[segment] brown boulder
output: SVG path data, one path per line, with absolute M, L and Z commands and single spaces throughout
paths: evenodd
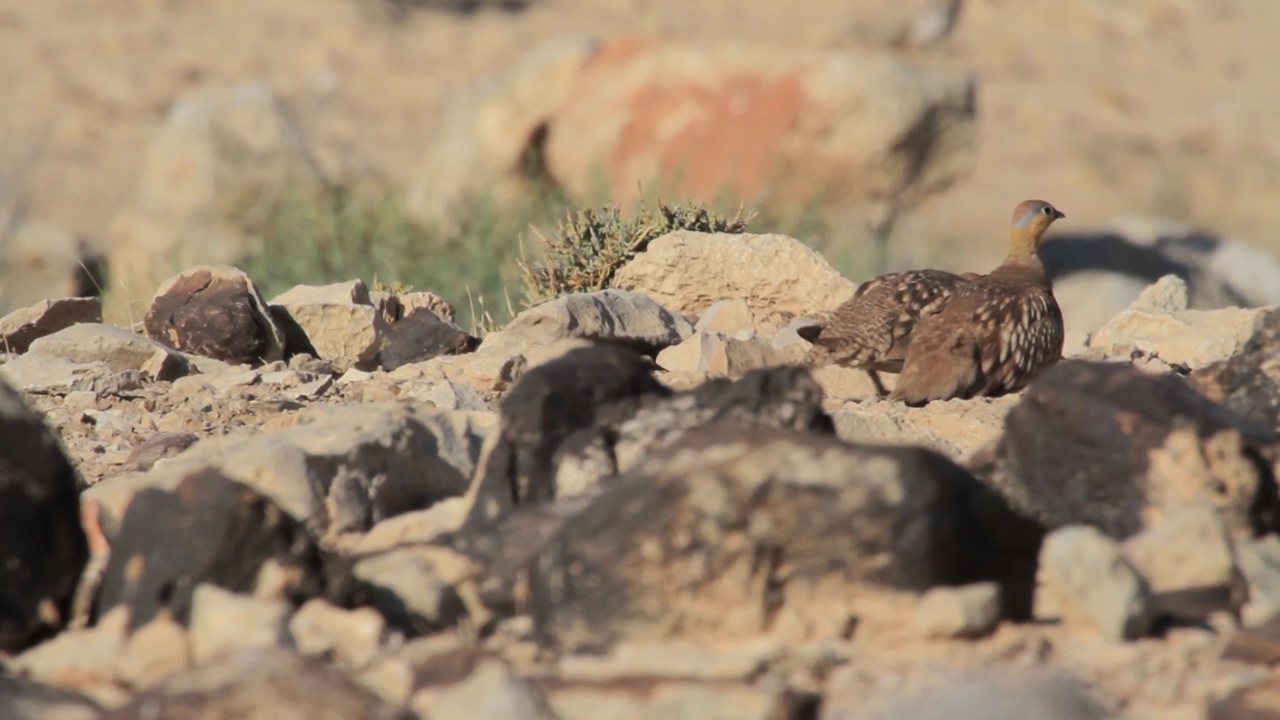
M 249 277 L 235 268 L 223 266 L 198 266 L 167 279 L 158 290 L 144 319 L 144 326 L 149 337 L 181 351 L 236 364 L 259 364 L 281 359 L 284 353 L 282 334 L 273 321 L 266 303 Z

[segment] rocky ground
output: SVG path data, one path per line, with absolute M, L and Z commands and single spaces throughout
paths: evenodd
M 843 299 L 854 287 L 802 243 L 780 235 L 721 236 L 679 232 L 655 240 L 601 291 L 547 301 L 481 340 L 454 326 L 451 307 L 429 293 L 373 293 L 360 282 L 293 289 L 269 301 L 234 267 L 193 267 L 163 285 L 136 329 L 102 324 L 98 299 L 49 300 L 0 319 L 0 555 L 1 718 L 387 717 L 582 718 L 1265 718 L 1275 711 L 1280 614 L 1280 308 L 1188 310 L 1188 283 L 1166 276 L 1019 395 L 906 408 L 876 399 L 863 372 L 794 366 L 807 347 L 795 329 Z M 767 256 L 772 274 L 752 271 Z

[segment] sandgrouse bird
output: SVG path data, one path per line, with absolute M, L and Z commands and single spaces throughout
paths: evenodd
M 799 334 L 814 345 L 806 356 L 806 364 L 813 368 L 833 363 L 867 371 L 880 397 L 888 394 L 877 372 L 900 373 L 910 340 L 920 318 L 936 309 L 939 304 L 959 288 L 977 276 L 971 273 L 960 275 L 938 270 L 914 270 L 883 275 L 867 281 L 858 287 L 853 297 L 838 306 L 824 325 L 801 328 Z
M 1038 251 L 1043 234 L 1053 222 L 1066 216 L 1047 202 L 1029 199 L 1015 207 L 1008 240 L 1008 255 L 1002 264 L 990 273 L 965 282 L 931 312 L 920 319 L 909 343 L 897 385 L 889 398 L 917 406 L 934 400 L 998 395 L 1023 389 L 1038 373 L 1060 360 L 1064 339 L 1063 319 Z

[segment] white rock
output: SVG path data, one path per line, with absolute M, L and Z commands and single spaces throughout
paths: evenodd
M 825 311 L 835 307 L 853 295 L 857 285 L 836 272 L 820 254 L 797 240 L 783 235 L 717 234 L 674 232 L 651 241 L 646 249 L 616 273 L 613 282 L 614 286 L 643 292 L 674 312 L 698 314 L 720 300 L 746 299 L 755 320 L 781 324 L 792 317 Z
M 204 582 L 193 592 L 189 632 L 192 659 L 199 664 L 224 652 L 254 648 L 288 647 L 290 641 L 288 627 L 292 606 L 286 601 L 271 601 L 240 595 Z
M 363 668 L 375 658 L 384 639 L 386 628 L 385 620 L 378 612 L 368 607 L 346 610 L 336 607 L 322 599 L 313 599 L 304 604 L 291 618 L 289 628 L 297 650 L 304 655 L 322 655 L 332 657 L 355 669 Z
M 388 324 L 372 303 L 368 289 L 362 281 L 356 281 L 320 286 L 299 285 L 272 299 L 269 304 L 274 308 L 280 308 L 305 334 L 306 339 L 321 358 L 332 362 L 337 370 L 344 371 L 352 367 L 370 369 L 376 362 L 382 341 L 389 330 Z M 286 323 L 285 334 L 291 344 L 296 341 Z
M 985 635 L 994 630 L 1000 619 L 1001 610 L 999 585 L 992 583 L 978 583 L 962 587 L 937 587 L 929 590 L 920 598 L 916 614 L 916 623 L 922 633 L 929 637 L 977 637 Z
M 29 350 L 31 354 L 48 357 L 58 357 L 78 363 L 103 362 L 115 372 L 132 370 L 142 372 L 157 380 L 168 381 L 187 374 L 189 366 L 185 357 L 162 344 L 118 326 L 95 323 L 79 323 L 32 342 Z
M 1150 593 L 1143 579 L 1124 557 L 1117 544 L 1092 527 L 1072 526 L 1051 532 L 1045 539 L 1041 550 L 1033 613 L 1037 619 L 1050 620 L 1057 619 L 1068 625 L 1091 629 L 1112 641 L 1133 640 L 1149 632 L 1153 619 Z

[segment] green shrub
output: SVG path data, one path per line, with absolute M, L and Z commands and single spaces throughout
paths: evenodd
M 250 249 L 241 264 L 268 297 L 298 284 L 321 284 L 356 279 L 435 292 L 456 305 L 460 325 L 476 331 L 506 322 L 511 310 L 505 296 L 520 272 L 515 260 L 519 252 L 521 234 L 534 225 L 551 223 L 565 207 L 553 197 L 532 192 L 522 205 L 503 212 L 489 197 L 473 197 L 450 230 L 418 224 L 407 215 L 399 194 L 379 190 L 333 187 L 325 189 L 296 189 L 289 191 L 268 218 L 250 229 Z

